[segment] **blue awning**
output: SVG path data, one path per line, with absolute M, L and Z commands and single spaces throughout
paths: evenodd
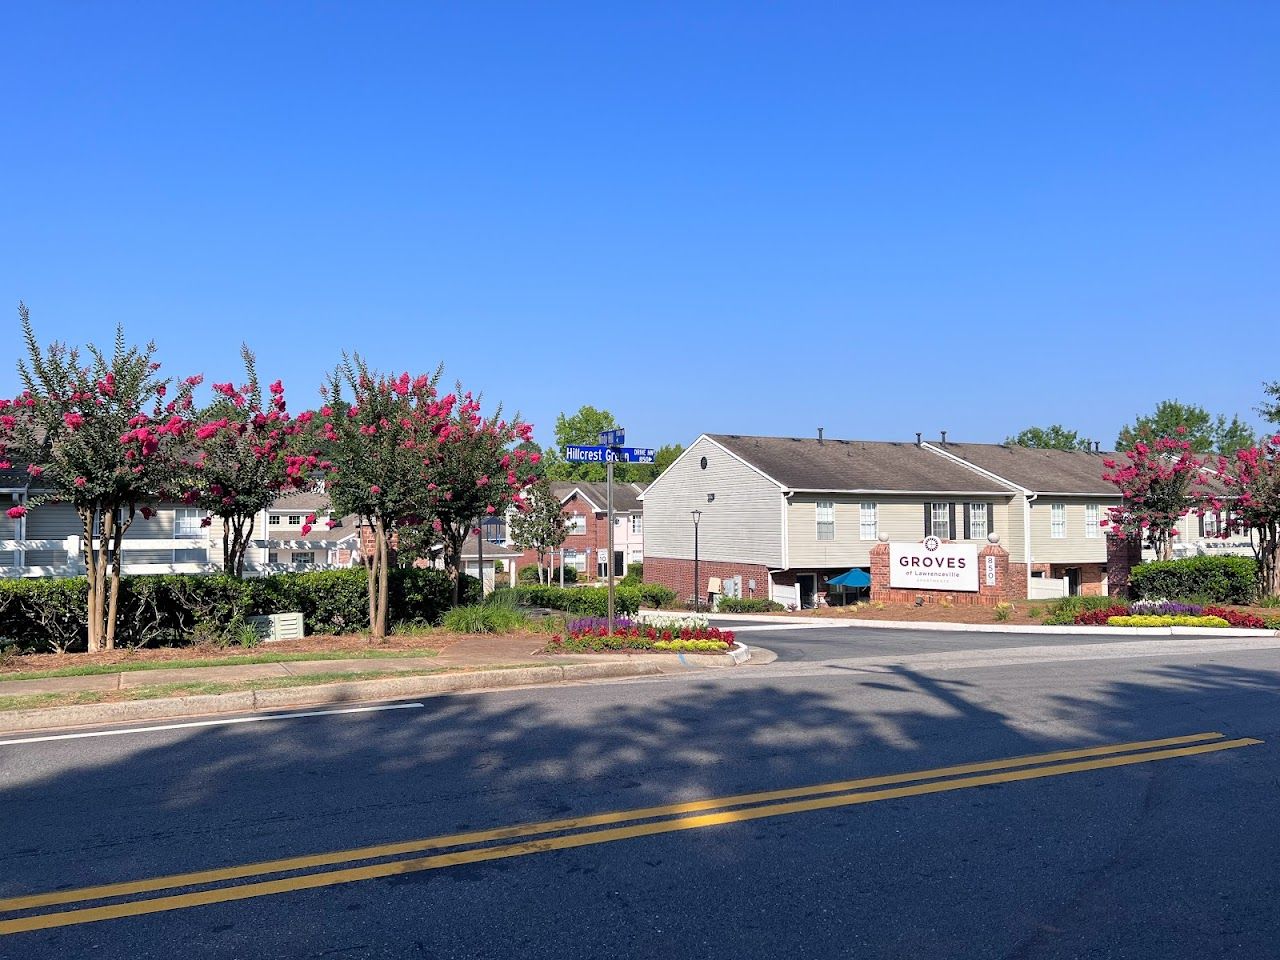
M 871 585 L 871 578 L 868 572 L 859 568 L 854 568 L 845 573 L 831 579 L 827 581 L 829 585 L 834 585 L 850 587 L 866 587 Z

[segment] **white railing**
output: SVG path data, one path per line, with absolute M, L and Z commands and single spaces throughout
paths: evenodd
M 121 545 L 121 570 L 127 574 L 208 574 L 222 571 L 221 545 L 202 539 L 179 538 L 169 539 L 144 539 L 126 538 Z M 11 554 L 8 563 L 0 562 L 0 578 L 72 577 L 85 575 L 86 571 L 83 553 L 83 537 L 72 536 L 62 539 L 0 540 L 0 554 Z M 252 547 L 313 552 L 326 559 L 313 563 L 289 562 L 266 563 L 251 557 L 246 557 L 245 574 L 254 576 L 293 571 L 331 569 L 339 566 L 328 562 L 328 553 L 334 546 L 332 541 L 269 538 L 251 541 Z M 140 551 L 155 552 L 200 552 L 204 559 L 170 562 L 130 559 L 130 555 Z M 62 553 L 66 559 L 50 564 L 29 564 L 26 555 L 31 553 Z M 96 549 L 102 541 L 95 539 L 92 543 Z
M 1069 596 L 1068 581 L 1064 578 L 1055 578 L 1031 577 L 1029 591 L 1029 599 L 1052 599 Z

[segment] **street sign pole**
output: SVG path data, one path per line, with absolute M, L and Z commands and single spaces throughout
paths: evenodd
M 608 632 L 612 636 L 615 619 L 615 591 L 614 568 L 614 509 L 613 488 L 614 466 L 612 459 L 607 464 L 607 497 L 608 529 L 607 541 L 608 545 L 607 567 L 608 571 Z
M 612 635 L 614 628 L 616 608 L 615 603 L 614 537 L 614 501 L 613 494 L 614 472 L 614 456 L 606 455 L 607 514 L 607 609 L 608 633 Z M 598 438 L 607 451 L 611 452 L 625 442 L 625 432 L 620 428 L 615 428 L 601 433 Z

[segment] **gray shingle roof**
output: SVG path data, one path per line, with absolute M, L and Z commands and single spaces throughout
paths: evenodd
M 809 491 L 882 491 L 899 492 L 1008 494 L 1010 490 L 970 469 L 911 443 L 881 442 L 829 439 L 744 436 L 716 434 L 708 437 L 789 489 Z
M 330 509 L 330 499 L 326 493 L 303 490 L 299 490 L 283 494 L 275 499 L 272 503 L 270 509 L 275 510 L 295 509 L 310 511 L 322 511 Z
M 1104 459 L 1111 458 L 1124 462 L 1124 455 L 1111 452 L 1094 453 L 1030 448 L 1016 445 L 930 442 L 936 447 L 1033 492 L 1118 496 L 1115 485 L 1102 479 Z
M 553 494 L 562 500 L 571 494 L 575 489 L 580 490 L 583 495 L 603 511 L 607 505 L 607 484 L 602 482 L 576 482 L 566 481 L 554 483 L 552 487 Z M 629 512 L 638 512 L 642 510 L 642 503 L 638 498 L 645 488 L 646 484 L 634 483 L 616 483 L 614 485 L 614 508 L 616 513 Z

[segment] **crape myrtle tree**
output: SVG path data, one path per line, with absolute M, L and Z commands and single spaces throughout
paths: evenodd
M 1153 437 L 1144 431 L 1136 436 L 1130 449 L 1124 452 L 1125 462 L 1109 458 L 1103 460 L 1103 479 L 1116 485 L 1121 495 L 1121 504 L 1108 509 L 1109 518 L 1101 522 L 1118 538 L 1138 537 L 1153 549 L 1159 559 L 1171 559 L 1177 522 L 1198 505 L 1201 495 L 1199 488 L 1204 482 L 1202 462 L 1193 452 L 1191 443 L 1184 438 L 1185 428 L 1177 427 L 1174 436 Z
M 0 456 L 23 460 L 35 486 L 47 491 L 27 503 L 70 502 L 81 520 L 88 583 L 87 636 L 89 650 L 114 649 L 120 580 L 122 538 L 139 514 L 148 519 L 154 514 L 148 503 L 182 496 L 189 465 L 187 458 L 191 429 L 192 389 L 202 381 L 198 375 L 177 383 L 159 377 L 154 343 L 141 349 L 127 345 L 120 327 L 110 356 L 89 344 L 84 358 L 78 349 L 55 342 L 43 351 L 37 341 L 26 307 L 18 307 L 27 355 L 17 366 L 24 390 L 14 401 L 0 401 Z M 23 517 L 28 507 L 20 505 L 7 511 L 11 518 Z
M 362 551 L 367 572 L 371 638 L 381 641 L 387 632 L 391 538 L 397 526 L 421 522 L 426 516 L 425 494 L 440 451 L 448 438 L 456 396 L 439 397 L 437 388 L 442 368 L 430 376 L 411 377 L 407 372 L 396 377 L 375 373 L 358 354 L 345 357 L 322 391 L 325 400 L 312 425 L 319 453 L 329 465 L 326 486 L 336 515 L 356 514 L 372 534 L 372 548 Z
M 545 582 L 550 583 L 550 570 L 546 562 L 549 554 L 565 542 L 568 532 L 567 523 L 560 500 L 553 493 L 546 478 L 540 478 L 524 493 L 528 508 L 522 512 L 517 510 L 511 517 L 511 537 L 516 546 L 535 551 L 540 582 L 544 582 L 544 570 L 547 574 Z
M 453 583 L 455 606 L 461 600 L 462 547 L 469 533 L 479 535 L 481 522 L 486 516 L 506 512 L 511 506 L 521 513 L 529 507 L 523 491 L 535 480 L 534 474 L 541 455 L 523 446 L 532 438 L 532 426 L 522 422 L 518 415 L 509 422 L 502 417 L 501 406 L 488 418 L 481 415 L 481 398 L 462 391 L 460 383 L 448 399 L 455 400 L 447 425 L 437 434 L 437 447 L 426 466 L 429 477 L 422 517 L 430 517 L 432 529 L 441 537 L 444 565 Z
M 290 449 L 295 437 L 305 430 L 315 414 L 306 410 L 293 420 L 287 412 L 283 385 L 278 379 L 267 387 L 271 398 L 265 402 L 257 374 L 255 357 L 246 345 L 240 350 L 245 367 L 246 382 L 238 387 L 230 383 L 213 383 L 214 400 L 196 416 L 190 489 L 184 499 L 203 508 L 221 521 L 224 573 L 241 578 L 255 517 L 283 492 L 303 487 L 315 473 L 329 466 L 312 451 Z M 302 536 L 310 532 L 309 526 L 302 527 Z M 308 524 L 315 522 L 314 515 L 308 518 Z
M 1219 536 L 1243 533 L 1249 534 L 1259 566 L 1260 588 L 1264 596 L 1280 596 L 1280 432 L 1263 440 L 1259 445 L 1237 451 L 1230 457 L 1220 457 L 1213 466 L 1231 498 Z M 1223 498 L 1209 497 L 1207 507 L 1219 513 L 1224 509 Z

